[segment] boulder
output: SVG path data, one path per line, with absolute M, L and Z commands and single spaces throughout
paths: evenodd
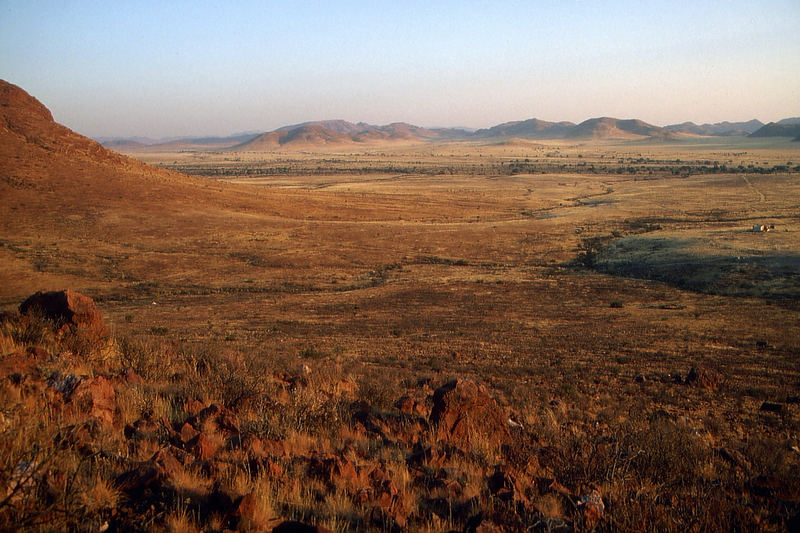
M 272 526 L 279 526 L 280 521 L 272 516 L 270 510 L 265 507 L 256 493 L 249 493 L 240 498 L 236 504 L 233 516 L 238 518 L 237 530 L 242 531 L 275 531 Z
M 70 397 L 70 401 L 78 407 L 82 412 L 99 421 L 107 425 L 113 425 L 116 409 L 116 393 L 110 381 L 100 375 L 98 377 L 81 381 L 74 389 Z
M 77 292 L 69 290 L 60 291 L 40 291 L 27 298 L 18 309 L 23 316 L 38 313 L 53 321 L 58 333 L 63 333 L 69 330 L 80 333 L 90 339 L 97 340 L 106 338 L 108 334 L 103 318 L 94 301 L 90 298 Z
M 225 407 L 218 404 L 214 404 L 201 410 L 196 416 L 191 418 L 189 421 L 197 429 L 210 433 L 220 433 L 226 437 L 231 437 L 239 434 L 239 422 L 235 413 Z
M 490 437 L 499 442 L 505 442 L 510 436 L 504 412 L 490 395 L 485 387 L 470 380 L 459 378 L 440 387 L 434 393 L 430 422 L 439 430 L 442 436 L 450 440 L 455 444 L 468 445 L 473 437 L 478 434 Z
M 207 461 L 214 457 L 218 451 L 222 446 L 222 444 L 218 439 L 201 432 L 193 439 L 188 444 L 188 449 L 199 461 Z

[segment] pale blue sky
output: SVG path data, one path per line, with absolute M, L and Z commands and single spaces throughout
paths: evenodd
M 535 1 L 405 1 L 401 2 L 203 1 L 0 1 L 0 77 L 20 86 L 49 106 L 57 120 L 83 134 L 94 136 L 161 136 L 224 134 L 246 130 L 269 130 L 291 123 L 336 118 L 382 124 L 401 120 L 419 125 L 485 127 L 506 121 L 533 118 L 578 122 L 598 115 L 640 119 L 660 125 L 685 121 L 708 122 L 757 118 L 766 122 L 800 114 L 800 1 Z

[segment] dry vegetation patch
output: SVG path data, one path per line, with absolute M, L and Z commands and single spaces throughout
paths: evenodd
M 383 147 L 367 152 L 223 153 L 139 154 L 152 162 L 197 175 L 193 179 L 113 155 L 92 158 L 89 145 L 57 153 L 16 138 L 2 145 L 0 192 L 9 215 L 0 217 L 0 303 L 4 308 L 0 337 L 0 522 L 24 529 L 269 530 L 290 519 L 335 530 L 733 530 L 796 529 L 800 507 L 798 419 L 798 198 L 797 147 L 736 140 L 694 144 L 576 143 L 435 144 Z M 18 304 L 40 288 L 73 288 L 95 299 L 109 331 L 108 339 L 54 326 L 45 315 L 17 315 Z M 455 408 L 440 404 L 452 390 L 460 391 Z M 752 233 L 753 224 L 774 224 L 775 231 Z

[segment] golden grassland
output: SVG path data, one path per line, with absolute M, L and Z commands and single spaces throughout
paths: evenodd
M 275 460 L 288 477 L 254 474 L 232 467 L 222 475 L 188 465 L 169 480 L 172 501 L 162 510 L 139 509 L 143 528 L 223 530 L 230 521 L 202 511 L 220 478 L 232 499 L 256 493 L 262 522 L 281 517 L 312 521 L 336 529 L 468 530 L 476 514 L 508 527 L 645 530 L 785 529 L 800 511 L 798 397 L 800 368 L 800 147 L 787 141 L 718 139 L 681 143 L 561 142 L 452 143 L 276 153 L 192 152 L 134 154 L 146 162 L 196 176 L 149 183 L 113 179 L 98 170 L 62 189 L 50 181 L 33 196 L 22 186 L 8 189 L 0 250 L 0 306 L 10 311 L 36 289 L 72 288 L 96 299 L 116 339 L 109 347 L 84 350 L 92 364 L 69 360 L 49 364 L 60 371 L 117 373 L 132 365 L 147 384 L 119 386 L 120 417 L 129 425 L 148 413 L 178 428 L 188 416 L 182 407 L 188 397 L 232 408 L 253 434 L 278 440 L 293 451 Z M 392 413 L 397 399 L 409 394 L 430 407 L 432 389 L 458 376 L 487 384 L 493 397 L 525 427 L 517 447 L 503 448 L 488 435 L 477 435 L 466 453 L 448 455 L 440 466 L 457 479 L 460 489 L 449 493 L 437 473 L 420 478 L 408 460 L 413 447 L 355 431 L 350 404 L 364 401 L 377 413 Z M 375 521 L 343 477 L 319 481 L 291 459 L 314 452 L 348 455 L 358 467 L 379 462 L 396 487 L 403 511 Z M 71 512 L 113 521 L 109 512 L 127 497 L 113 483 L 120 469 L 106 464 L 81 477 L 83 500 L 69 503 Z M 520 453 L 528 458 L 512 465 L 525 500 L 500 501 L 486 483 L 497 465 L 511 465 Z M 599 522 L 588 521 L 577 502 L 591 484 L 601 492 L 607 508 Z M 2 332 L 3 354 L 25 349 L 32 343 L 23 326 L 11 324 Z M 296 373 L 301 364 L 310 368 L 307 387 L 289 388 L 273 376 Z M 117 432 L 97 446 L 107 453 L 133 453 Z M 711 376 L 708 386 L 682 385 L 692 366 Z M 434 429 L 407 430 L 427 446 L 438 443 Z M 41 344 L 55 354 L 64 351 L 63 341 L 43 335 Z M 536 479 L 557 480 L 567 492 L 540 489 Z M 780 404 L 780 413 L 759 410 L 765 401 Z M 752 232 L 753 224 L 775 225 L 770 232 Z M 142 461 L 158 449 L 136 448 Z M 523 473 L 533 458 L 542 470 Z

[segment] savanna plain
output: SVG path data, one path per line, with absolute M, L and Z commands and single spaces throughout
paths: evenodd
M 54 530 L 255 531 L 627 531 L 790 530 L 800 525 L 800 147 L 789 139 L 699 138 L 663 142 L 622 140 L 383 143 L 254 152 L 219 150 L 142 151 L 120 156 L 47 120 L 21 96 L 26 141 L 4 139 L 0 304 L 3 308 L 0 439 L 0 522 L 3 529 Z M 74 290 L 94 299 L 110 334 L 101 338 L 52 325 L 47 317 L 16 312 L 21 302 L 38 290 Z

